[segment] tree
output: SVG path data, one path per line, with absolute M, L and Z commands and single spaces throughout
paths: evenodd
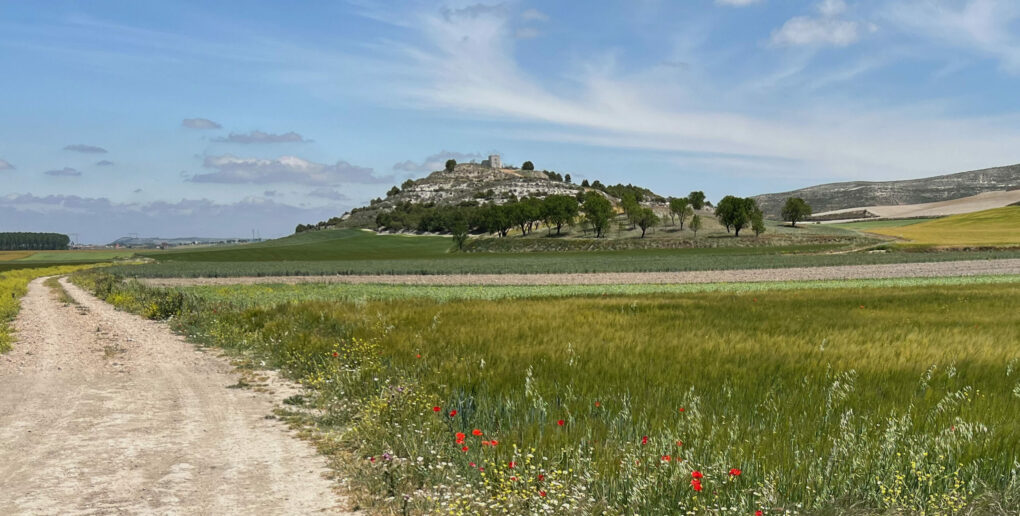
M 564 182 L 569 183 L 571 183 L 572 179 L 570 174 L 569 173 L 564 176 Z
M 400 188 L 396 186 L 393 186 L 387 193 L 387 197 L 390 197 L 396 195 L 400 193 Z
M 405 190 L 409 188 L 414 185 L 414 181 L 412 179 L 408 179 L 402 183 L 400 188 L 402 189 L 400 190 Z
M 766 231 L 763 214 L 760 209 L 756 209 L 751 216 L 751 227 L 757 237 L 762 233 Z
M 790 221 L 792 226 L 795 227 L 797 222 L 811 215 L 812 211 L 810 206 L 801 198 L 792 197 L 787 199 L 781 213 L 783 220 Z
M 677 199 L 671 199 L 669 202 L 669 208 L 671 219 L 675 226 L 675 219 L 678 215 L 680 218 L 680 229 L 683 230 L 684 219 L 686 215 L 687 211 L 686 211 L 689 206 L 689 200 L 686 198 L 681 198 Z
M 457 163 L 455 159 L 448 159 L 445 164 L 445 171 L 450 172 L 454 171 L 455 167 L 456 167 Z
M 521 166 L 522 171 L 523 170 L 532 171 L 534 170 L 534 164 L 530 161 L 525 161 Z
M 543 219 L 551 226 L 555 226 L 557 235 L 561 234 L 561 227 L 565 224 L 571 223 L 578 216 L 578 201 L 573 197 L 565 195 L 551 195 L 546 197 L 543 203 Z
M 583 179 L 581 185 L 582 187 L 586 188 L 590 187 L 590 184 L 588 180 L 587 179 Z
M 690 222 L 689 227 L 694 234 L 695 239 L 696 237 L 697 233 L 702 227 L 702 220 L 700 215 L 694 215 Z
M 701 191 L 692 191 L 688 197 L 690 203 L 694 210 L 698 210 L 703 209 L 705 205 L 705 194 Z
M 458 250 L 462 250 L 468 239 L 469 226 L 465 217 L 455 217 L 451 225 L 451 232 L 453 236 L 453 240 Z
M 628 221 L 630 221 L 632 225 L 632 229 L 636 224 L 638 216 L 640 213 L 641 207 L 635 196 L 630 193 L 624 193 L 621 199 L 621 206 Z
M 716 215 L 720 222 L 729 229 L 733 228 L 735 232 L 735 236 L 739 238 L 739 231 L 749 225 L 752 221 L 752 217 L 756 214 L 760 214 L 761 212 L 753 198 L 741 198 L 733 196 L 725 196 L 716 206 Z
M 612 205 L 607 199 L 597 192 L 589 191 L 585 196 L 583 207 L 585 214 L 585 218 L 592 226 L 596 233 L 596 238 L 602 237 L 607 227 L 612 216 Z
M 641 238 L 644 238 L 647 229 L 658 224 L 660 220 L 651 208 L 641 208 L 636 216 L 636 222 L 642 231 Z

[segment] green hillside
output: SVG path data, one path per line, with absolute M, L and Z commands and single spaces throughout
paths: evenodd
M 902 227 L 878 228 L 868 231 L 910 240 L 914 244 L 923 245 L 946 246 L 976 245 L 983 246 L 1020 246 L 1020 207 L 1006 207 L 947 217 Z

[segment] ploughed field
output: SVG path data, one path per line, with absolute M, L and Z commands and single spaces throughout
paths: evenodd
M 312 395 L 291 402 L 323 409 L 318 416 L 297 409 L 291 418 L 318 426 L 320 449 L 331 456 L 363 506 L 387 511 L 540 512 L 655 514 L 733 509 L 739 514 L 785 510 L 804 512 L 1007 512 L 1020 503 L 1020 284 L 1010 280 L 959 279 L 955 285 L 917 279 L 893 284 L 845 284 L 834 288 L 665 292 L 576 292 L 564 298 L 540 289 L 502 296 L 440 295 L 389 285 L 384 295 L 348 295 L 351 286 L 304 285 L 293 287 L 242 286 L 165 289 L 120 282 L 94 271 L 76 279 L 118 307 L 171 321 L 197 341 L 228 348 L 251 363 L 277 368 L 311 388 Z M 447 287 L 469 293 L 479 287 Z

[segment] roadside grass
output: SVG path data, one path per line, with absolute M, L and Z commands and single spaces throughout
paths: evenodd
M 872 232 L 905 239 L 911 241 L 905 245 L 930 246 L 1020 246 L 1020 206 L 1009 206 L 1000 208 L 965 214 L 950 216 L 903 227 L 873 229 Z
M 747 282 L 694 284 L 542 285 L 474 285 L 452 286 L 369 284 L 339 284 L 309 283 L 293 285 L 277 284 L 181 287 L 177 290 L 213 303 L 226 304 L 236 307 L 251 307 L 310 301 L 356 301 L 419 298 L 439 301 L 521 299 L 541 297 L 613 296 L 628 295 L 689 294 L 716 292 L 733 293 L 750 293 L 794 290 L 919 287 L 924 286 L 955 286 L 1011 283 L 1020 284 L 1020 275 L 989 275 L 987 276 L 800 281 Z
M 364 507 L 384 512 L 541 513 L 778 513 L 997 513 L 1020 505 L 1020 313 L 1020 283 L 595 296 L 442 301 L 418 297 L 382 300 L 288 301 L 266 298 L 254 306 L 207 300 L 190 291 L 151 288 L 88 272 L 74 279 L 119 307 L 166 319 L 195 341 L 227 348 L 253 362 L 276 367 L 313 390 L 306 403 L 325 412 L 311 420 L 320 450 L 330 456 Z
M 83 268 L 82 266 L 63 266 L 59 267 L 33 268 L 14 270 L 7 270 L 0 272 L 0 353 L 5 353 L 11 349 L 13 338 L 10 332 L 10 323 L 16 316 L 20 308 L 20 299 L 27 291 L 27 286 L 30 281 L 38 277 L 50 275 L 61 275 L 68 274 Z
M 113 267 L 114 273 L 129 277 L 207 277 L 354 274 L 454 274 L 660 272 L 710 270 L 749 269 L 901 263 L 911 263 L 1010 258 L 1020 258 L 1020 250 L 957 251 L 943 252 L 889 252 L 825 254 L 795 246 L 791 247 L 761 248 L 645 249 L 622 251 L 533 253 L 495 253 L 449 254 L 441 257 L 419 258 L 333 261 L 311 261 L 165 262 Z
M 52 276 L 44 281 L 44 284 L 57 296 L 60 301 L 66 305 L 78 305 L 77 301 L 69 295 L 65 288 L 59 283 L 59 276 Z

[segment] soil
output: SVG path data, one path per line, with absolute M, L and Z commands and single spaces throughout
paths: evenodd
M 188 286 L 211 285 L 327 283 L 351 284 L 476 285 L 566 285 L 589 284 L 668 284 L 734 282 L 761 282 L 776 281 L 943 277 L 987 275 L 1020 275 L 1020 259 L 999 259 L 920 263 L 816 267 L 641 273 L 518 274 L 389 275 L 282 276 L 195 278 L 156 278 L 140 279 L 143 283 L 155 286 Z
M 238 384 L 239 374 L 227 359 L 212 351 L 199 350 L 170 331 L 167 326 L 113 309 L 65 280 L 60 281 L 79 305 L 62 304 L 39 278 L 30 284 L 15 325 L 18 339 L 13 350 L 0 358 L 0 514 L 284 514 L 339 513 L 343 505 L 322 456 L 271 415 L 276 403 L 296 392 L 295 387 L 266 371 L 264 389 L 227 388 Z

